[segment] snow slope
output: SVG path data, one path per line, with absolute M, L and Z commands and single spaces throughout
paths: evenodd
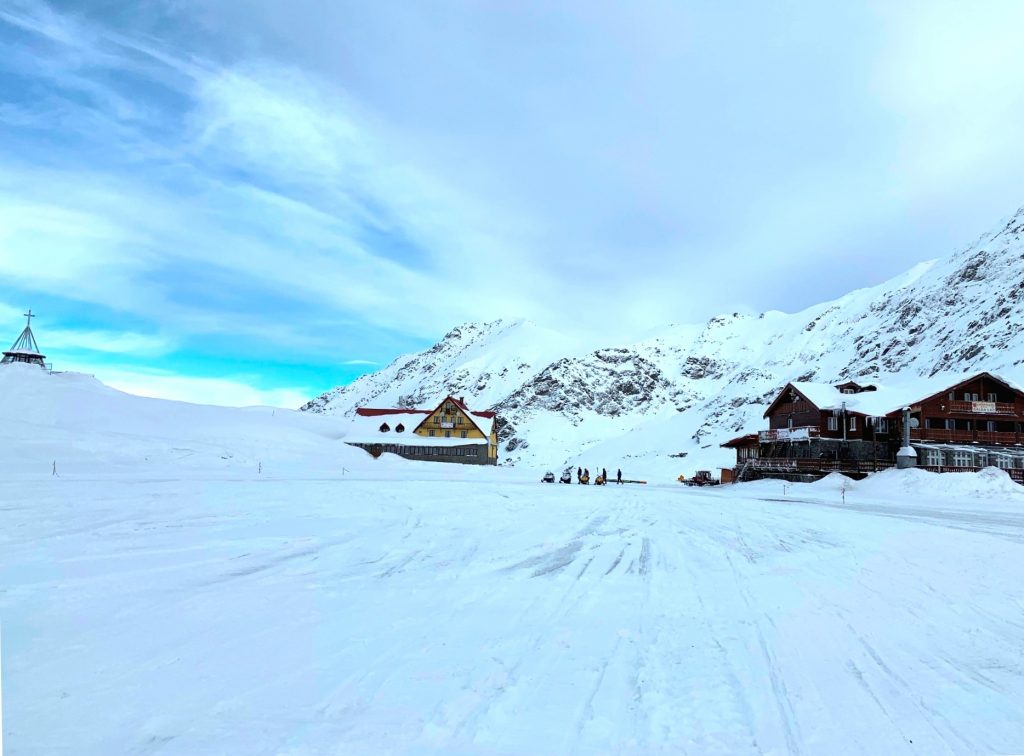
M 33 479 L 41 473 L 51 474 L 55 462 L 58 474 L 104 475 L 121 472 L 151 470 L 154 475 L 183 470 L 213 474 L 250 473 L 262 465 L 268 474 L 300 463 L 304 469 L 332 470 L 359 462 L 365 454 L 341 442 L 338 421 L 295 411 L 263 407 L 240 409 L 191 404 L 135 396 L 109 388 L 91 376 L 72 372 L 49 374 L 32 365 L 12 364 L 0 367 L 0 418 L 6 443 L 0 459 L 0 477 Z
M 424 353 L 399 358 L 391 366 L 313 400 L 304 408 L 316 413 L 350 415 L 356 406 L 409 406 L 437 402 L 446 394 L 464 395 L 474 409 L 496 409 L 505 422 L 501 433 L 503 462 L 555 468 L 564 463 L 619 467 L 661 479 L 731 461 L 732 454 L 717 448 L 727 438 L 763 427 L 762 414 L 769 399 L 788 381 L 799 379 L 830 383 L 851 377 L 902 383 L 924 377 L 990 370 L 1022 383 L 1024 358 L 1024 209 L 964 250 L 937 261 L 922 264 L 895 279 L 795 313 L 727 314 L 700 325 L 671 326 L 638 342 L 621 345 L 582 345 L 523 321 L 462 325 Z M 686 452 L 685 461 L 668 456 Z
M 3 738 L 7 754 L 292 754 L 464 753 L 957 754 L 1024 752 L 1024 491 L 998 470 L 942 477 L 919 471 L 888 471 L 856 483 L 831 477 L 810 485 L 767 481 L 703 490 L 668 485 L 587 487 L 542 484 L 519 468 L 485 468 L 373 459 L 331 437 L 332 420 L 299 413 L 205 407 L 121 395 L 86 377 L 0 368 L 0 388 L 10 400 L 0 407 L 0 616 L 3 622 Z M 51 476 L 50 457 L 57 458 L 61 476 Z

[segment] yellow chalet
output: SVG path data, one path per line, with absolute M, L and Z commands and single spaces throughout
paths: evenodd
M 496 413 L 489 411 L 472 411 L 467 407 L 464 399 L 448 396 L 433 409 L 410 409 L 358 408 L 345 437 L 346 443 L 364 449 L 376 458 L 384 453 L 391 453 L 413 460 L 497 465 Z

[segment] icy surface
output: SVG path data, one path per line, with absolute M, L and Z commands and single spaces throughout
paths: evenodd
M 805 486 L 769 481 L 703 490 L 670 485 L 589 487 L 539 484 L 540 472 L 409 463 L 387 454 L 377 462 L 333 439 L 322 418 L 133 400 L 85 379 L 0 372 L 0 387 L 17 392 L 33 409 L 19 427 L 10 404 L 1 413 L 9 432 L 0 443 L 0 616 L 3 620 L 4 741 L 8 754 L 264 754 L 439 753 L 956 754 L 1024 752 L 1024 494 L 995 469 L 966 476 L 893 470 L 854 484 L 836 477 Z

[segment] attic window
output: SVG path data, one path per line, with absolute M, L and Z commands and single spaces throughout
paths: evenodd
M 396 433 L 400 433 L 404 432 L 405 428 L 405 426 L 401 423 L 396 426 L 395 431 Z
M 385 433 L 389 431 L 390 431 L 390 426 L 385 422 L 379 428 L 380 432 Z

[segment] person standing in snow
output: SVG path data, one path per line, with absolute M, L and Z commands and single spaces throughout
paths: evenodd
M 617 469 L 617 484 L 622 484 L 622 474 L 621 469 Z
M 607 482 L 607 472 L 605 468 L 601 468 L 601 474 L 602 478 L 605 483 Z
M 581 483 L 582 479 L 583 472 L 581 467 L 578 467 L 577 472 L 577 479 L 578 483 Z

